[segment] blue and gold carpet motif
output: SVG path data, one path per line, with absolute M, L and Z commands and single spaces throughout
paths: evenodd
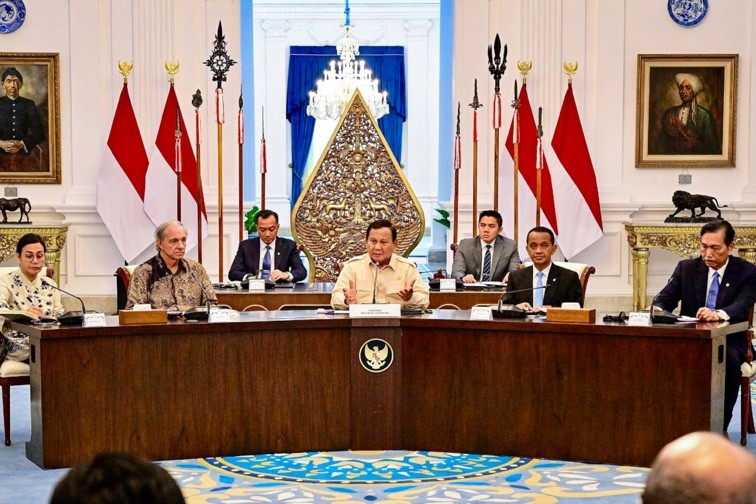
M 161 463 L 178 481 L 189 504 L 242 503 L 276 502 L 283 503 L 366 503 L 383 502 L 400 503 L 443 502 L 520 503 L 593 502 L 636 503 L 649 469 L 635 467 L 585 464 L 513 457 L 414 451 L 346 451 L 342 452 L 317 452 L 194 459 Z

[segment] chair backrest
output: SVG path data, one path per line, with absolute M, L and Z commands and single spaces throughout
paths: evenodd
M 268 308 L 260 304 L 251 304 L 244 307 L 245 308 L 241 311 L 268 311 Z
M 127 303 L 128 290 L 130 282 L 131 276 L 138 265 L 128 265 L 126 266 L 122 266 L 117 268 L 115 273 L 117 286 L 117 309 L 120 310 L 124 309 Z
M 582 288 L 582 296 L 581 303 L 584 307 L 588 281 L 591 275 L 595 273 L 595 267 L 589 265 L 584 263 L 554 261 L 553 264 L 575 272 L 578 274 Z M 527 262 L 522 265 L 528 267 L 534 264 L 531 262 Z

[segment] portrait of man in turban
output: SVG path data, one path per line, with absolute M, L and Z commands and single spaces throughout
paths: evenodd
M 651 154 L 690 155 L 713 155 L 722 153 L 722 144 L 715 119 L 711 111 L 700 104 L 697 97 L 707 89 L 698 74 L 681 72 L 674 75 L 674 82 L 681 103 L 668 108 L 657 118 L 656 127 L 658 133 L 655 138 L 655 142 L 651 142 L 649 152 Z

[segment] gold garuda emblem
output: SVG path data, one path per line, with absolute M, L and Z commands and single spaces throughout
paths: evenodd
M 424 213 L 360 92 L 356 89 L 331 138 L 308 180 L 293 210 L 292 221 L 292 233 L 296 241 L 303 245 L 310 264 L 310 281 L 333 282 L 338 276 L 340 264 L 357 255 L 366 253 L 365 235 L 368 224 L 379 219 L 389 219 L 397 229 L 397 253 L 406 257 L 421 239 L 424 231 Z

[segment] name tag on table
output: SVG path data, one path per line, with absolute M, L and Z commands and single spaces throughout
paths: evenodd
M 401 304 L 354 304 L 349 306 L 349 316 L 353 318 L 399 318 L 401 315 Z
M 253 292 L 265 292 L 265 279 L 250 279 L 249 282 L 248 291 Z
M 440 279 L 439 284 L 439 290 L 442 291 L 456 291 L 456 280 L 452 278 L 453 279 Z
M 105 313 L 86 313 L 83 315 L 82 326 L 85 327 L 106 327 L 105 317 Z
M 470 316 L 470 320 L 493 320 L 492 312 L 492 308 L 487 306 L 476 306 L 471 309 Z
M 628 316 L 627 325 L 632 326 L 651 326 L 652 324 L 649 311 L 645 311 L 643 312 L 631 312 Z
M 213 323 L 230 322 L 232 310 L 221 309 L 217 309 L 211 308 L 208 319 L 208 323 Z

